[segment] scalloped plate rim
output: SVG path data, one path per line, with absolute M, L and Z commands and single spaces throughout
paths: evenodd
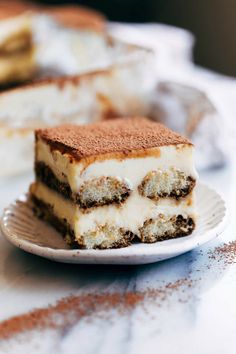
M 197 229 L 194 232 L 195 236 L 189 236 L 176 239 L 163 241 L 150 244 L 134 244 L 126 248 L 102 250 L 60 249 L 56 249 L 45 246 L 41 246 L 35 243 L 22 239 L 11 233 L 8 227 L 8 215 L 11 210 L 18 207 L 17 201 L 26 202 L 27 194 L 23 195 L 5 209 L 1 221 L 1 230 L 6 239 L 15 246 L 29 253 L 30 253 L 59 262 L 84 264 L 88 263 L 93 264 L 139 264 L 152 263 L 177 256 L 187 252 L 208 242 L 221 234 L 225 228 L 228 217 L 226 205 L 222 197 L 213 189 L 202 183 L 198 182 L 198 188 L 202 188 L 213 195 L 218 198 L 219 207 L 221 207 L 221 218 L 217 224 L 213 227 L 196 237 Z M 156 256 L 156 261 L 152 258 Z

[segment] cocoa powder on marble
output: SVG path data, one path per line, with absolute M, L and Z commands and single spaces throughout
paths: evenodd
M 91 319 L 103 316 L 105 317 L 107 312 L 114 309 L 118 311 L 120 315 L 127 314 L 137 306 L 145 303 L 145 300 L 150 301 L 154 301 L 158 305 L 170 295 L 181 288 L 191 286 L 192 281 L 186 278 L 164 285 L 157 289 L 148 289 L 144 291 L 137 292 L 115 293 L 85 294 L 63 298 L 54 305 L 49 306 L 45 308 L 36 309 L 27 313 L 17 316 L 15 316 L 0 323 L 0 340 L 13 338 L 20 334 L 29 332 L 35 330 L 55 329 L 59 330 L 74 325 L 81 319 L 87 317 Z
M 223 245 L 218 246 L 212 251 L 208 252 L 208 254 L 209 258 L 218 262 L 223 262 L 224 266 L 225 266 L 236 263 L 236 240 L 235 240 L 228 243 L 224 243 Z
M 88 294 L 76 295 L 63 298 L 54 305 L 39 309 L 34 310 L 21 315 L 10 318 L 0 323 L 0 340 L 13 338 L 20 334 L 27 333 L 33 330 L 55 329 L 59 330 L 73 325 L 80 321 L 80 319 L 87 317 L 91 319 L 105 316 L 108 311 L 115 309 L 121 314 L 127 314 L 138 306 L 144 304 L 149 301 L 153 301 L 158 307 L 170 296 L 174 294 L 178 295 L 177 300 L 181 302 L 188 301 L 188 296 L 185 301 L 183 295 L 187 289 L 194 286 L 201 278 L 192 279 L 190 276 L 187 278 L 179 279 L 173 282 L 166 283 L 155 289 L 147 289 L 144 291 L 132 291 L 124 293 L 117 292 L 113 293 Z M 236 240 L 231 242 L 223 244 L 208 252 L 208 258 L 221 264 L 223 261 L 223 267 L 236 263 Z M 209 269 L 214 265 L 209 264 L 205 266 Z

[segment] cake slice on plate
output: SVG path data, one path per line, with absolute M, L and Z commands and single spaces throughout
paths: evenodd
M 193 145 L 185 138 L 171 131 L 164 126 L 144 118 L 137 117 L 110 120 L 85 126 L 67 125 L 40 130 L 36 131 L 35 152 L 35 168 L 36 180 L 29 190 L 37 215 L 47 221 L 59 230 L 70 244 L 81 248 L 94 249 L 118 248 L 130 245 L 134 239 L 149 243 L 178 237 L 190 235 L 195 227 L 195 212 L 194 191 L 197 175 L 193 160 Z

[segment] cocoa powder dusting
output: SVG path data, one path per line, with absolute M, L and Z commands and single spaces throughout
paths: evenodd
M 58 150 L 63 154 L 68 154 L 78 161 L 87 158 L 102 155 L 120 153 L 126 155 L 131 153 L 170 145 L 180 149 L 185 148 L 185 145 L 192 145 L 188 139 L 172 131 L 163 125 L 143 117 L 136 117 L 128 118 L 121 118 L 113 119 L 86 125 L 73 125 L 69 124 L 37 130 L 35 135 L 37 140 L 41 139 L 49 145 L 51 151 Z
M 224 266 L 225 266 L 236 263 L 236 240 L 235 240 L 228 243 L 224 243 L 223 245 L 217 247 L 212 251 L 208 252 L 208 254 L 209 258 L 218 262 L 223 262 Z
M 144 306 L 151 302 L 158 307 L 165 301 L 173 295 L 177 296 L 177 300 L 181 303 L 188 302 L 191 296 L 187 290 L 194 287 L 201 281 L 201 277 L 193 278 L 190 272 L 188 277 L 164 284 L 155 289 L 147 289 L 144 291 L 132 291 L 124 293 L 117 292 L 112 293 L 87 294 L 68 296 L 70 297 L 63 298 L 54 305 L 39 309 L 17 316 L 11 318 L 0 323 L 0 340 L 12 339 L 23 333 L 29 333 L 34 330 L 42 331 L 48 329 L 62 330 L 74 325 L 83 318 L 95 319 L 100 318 L 105 318 L 109 311 L 115 310 L 121 315 L 127 315 L 138 306 Z M 228 266 L 236 263 L 236 240 L 217 247 L 207 253 L 210 263 L 205 264 L 205 269 L 215 268 L 218 263 L 218 270 L 223 270 Z M 200 249 L 199 256 L 204 255 Z
M 122 315 L 127 314 L 137 306 L 144 304 L 144 300 L 152 301 L 158 305 L 175 291 L 177 291 L 184 287 L 188 287 L 192 285 L 192 281 L 186 278 L 167 284 L 157 289 L 148 289 L 142 292 L 112 293 L 90 294 L 86 294 L 75 296 L 71 296 L 62 299 L 54 305 L 39 309 L 34 310 L 25 314 L 13 317 L 0 323 L 0 340 L 5 339 L 10 339 L 20 334 L 29 332 L 33 330 L 37 330 L 54 329 L 58 330 L 72 326 L 84 317 L 97 318 L 101 316 L 105 317 L 107 312 L 114 309 L 118 311 Z

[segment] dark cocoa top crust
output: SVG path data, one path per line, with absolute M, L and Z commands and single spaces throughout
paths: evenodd
M 170 145 L 187 144 L 191 145 L 190 141 L 186 138 L 172 131 L 163 125 L 152 121 L 143 117 L 136 117 L 132 118 L 121 118 L 110 120 L 88 125 L 63 125 L 55 127 L 37 130 L 36 133 L 36 139 L 40 138 L 50 145 L 51 150 L 59 150 L 63 153 L 66 153 L 78 160 L 89 157 L 106 154 L 117 153 L 128 154 L 132 152 Z

